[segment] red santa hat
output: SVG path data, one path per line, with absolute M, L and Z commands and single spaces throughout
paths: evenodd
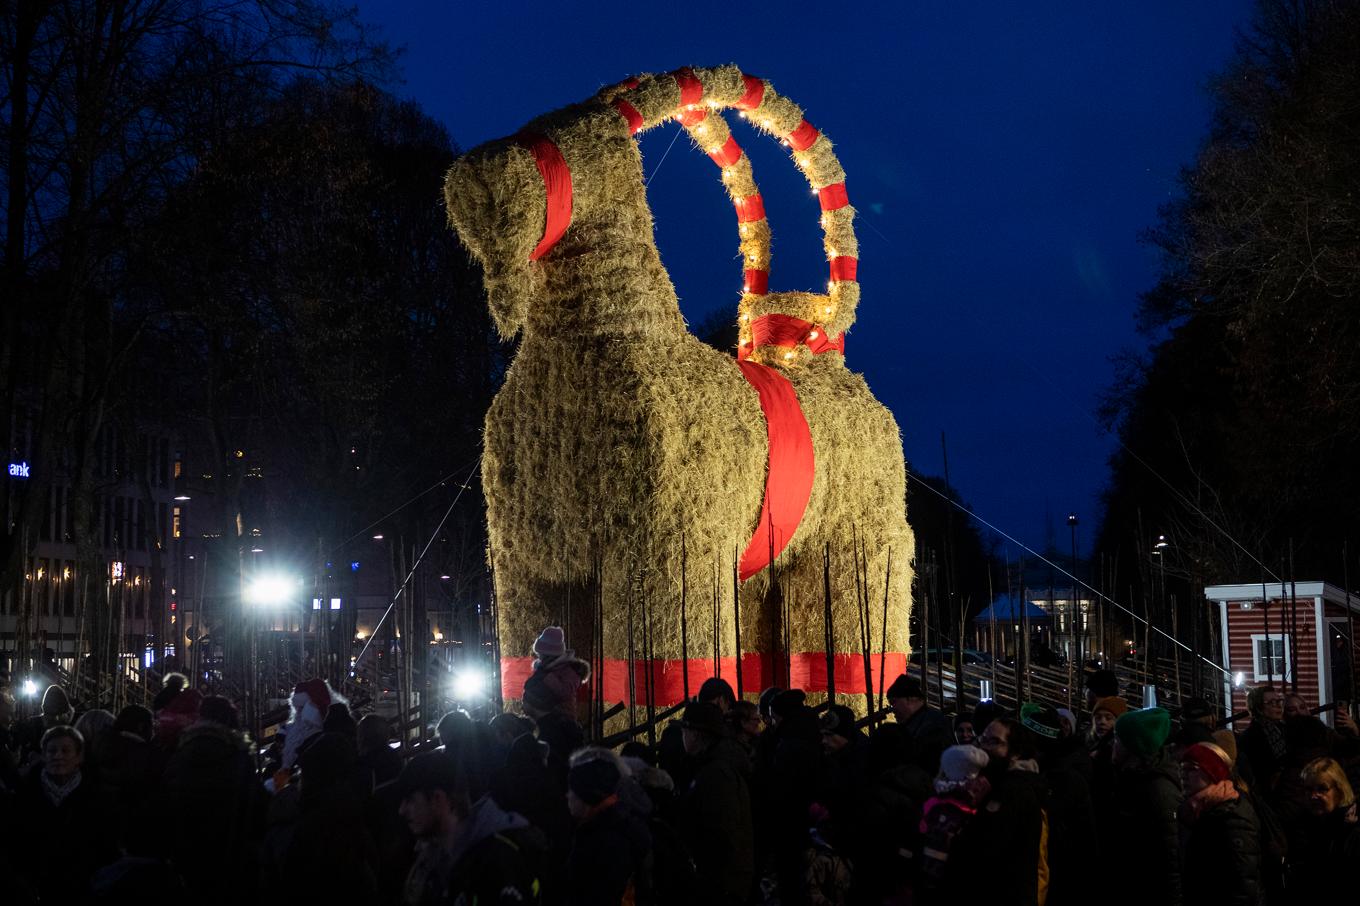
M 313 678 L 298 683 L 293 690 L 295 694 L 304 694 L 324 717 L 331 703 L 330 691 L 325 681 L 320 678 Z

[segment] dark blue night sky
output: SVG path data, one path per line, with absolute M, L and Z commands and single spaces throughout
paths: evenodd
M 824 3 L 549 4 L 367 1 L 360 14 L 404 50 L 401 94 L 414 98 L 465 147 L 514 132 L 527 120 L 633 73 L 732 62 L 770 81 L 836 142 L 858 218 L 863 296 L 846 359 L 897 416 L 910 465 L 930 475 L 942 472 L 940 433 L 946 432 L 952 482 L 979 513 L 1036 548 L 1045 544 L 1047 515 L 1060 526 L 1069 510 L 1081 514 L 1083 549 L 1094 531 L 1112 441 L 1092 415 L 1113 376 L 1112 355 L 1143 344 L 1132 324 L 1137 295 L 1154 283 L 1158 258 L 1138 237 L 1177 190 L 1177 171 L 1192 161 L 1209 122 L 1208 80 L 1223 66 L 1253 7 L 1249 0 L 1139 3 Z M 642 141 L 659 245 L 691 324 L 719 309 L 735 314 L 740 278 L 735 221 L 712 164 L 682 136 L 666 154 L 678 125 L 650 131 Z M 818 206 L 782 148 L 740 127 L 737 136 L 752 157 L 775 234 L 772 289 L 816 289 L 827 279 L 816 226 Z

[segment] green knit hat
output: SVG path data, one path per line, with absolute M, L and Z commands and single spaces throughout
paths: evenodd
M 1129 711 L 1118 718 L 1115 725 L 1115 734 L 1123 746 L 1134 754 L 1145 757 L 1152 755 L 1161 749 L 1168 739 L 1171 725 L 1169 712 L 1162 708 L 1156 707 L 1138 710 Z

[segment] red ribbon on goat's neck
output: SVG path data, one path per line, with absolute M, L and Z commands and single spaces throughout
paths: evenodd
M 537 261 L 546 255 L 565 233 L 571 223 L 573 206 L 571 172 L 559 148 L 550 139 L 539 133 L 521 132 L 513 139 L 519 144 L 529 150 L 533 156 L 544 185 L 546 200 L 546 212 L 543 236 L 529 257 L 531 261 Z

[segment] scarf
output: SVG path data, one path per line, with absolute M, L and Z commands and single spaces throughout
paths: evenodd
M 1186 799 L 1182 805 L 1182 820 L 1188 824 L 1195 824 L 1204 812 L 1218 805 L 1235 801 L 1241 797 L 1230 777 L 1206 787 Z
M 1283 759 L 1287 753 L 1287 746 L 1284 733 L 1283 722 L 1262 718 L 1254 722 L 1260 725 L 1264 736 L 1269 746 L 1272 755 L 1277 761 Z
M 75 772 L 70 778 L 63 783 L 59 783 L 44 771 L 41 775 L 41 780 L 44 792 L 48 799 L 55 807 L 59 807 L 64 800 L 79 787 L 83 776 L 80 771 Z

